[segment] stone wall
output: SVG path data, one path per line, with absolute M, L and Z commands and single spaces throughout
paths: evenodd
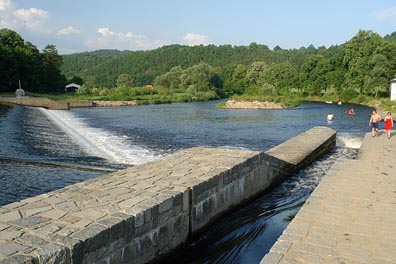
M 56 101 L 46 98 L 40 98 L 25 96 L 21 97 L 0 97 L 0 102 L 5 103 L 21 105 L 25 106 L 40 107 L 56 110 L 66 110 L 70 109 L 70 107 L 69 102 L 63 101 Z
M 239 206 L 252 199 L 270 187 L 282 181 L 299 169 L 328 151 L 335 145 L 335 131 L 325 127 L 315 127 L 264 153 L 254 151 L 205 148 L 191 148 L 157 160 L 73 185 L 45 194 L 0 207 L 0 263 L 144 263 L 154 260 L 188 242 L 191 237 L 206 229 L 209 225 L 233 208 Z
M 71 100 L 73 101 L 69 101 L 69 107 L 72 108 L 79 108 L 90 107 L 94 106 L 93 103 L 93 101 L 87 100 Z

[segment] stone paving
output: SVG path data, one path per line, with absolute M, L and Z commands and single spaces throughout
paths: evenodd
M 151 229 L 155 230 L 161 227 L 161 232 L 164 230 L 163 222 L 175 220 L 180 215 L 185 218 L 186 209 L 189 205 L 186 198 L 188 186 L 193 186 L 202 182 L 219 172 L 230 169 L 252 157 L 257 156 L 260 152 L 223 149 L 193 148 L 154 161 L 79 183 L 51 192 L 0 207 L 0 263 L 69 263 L 68 259 L 72 258 L 72 263 L 100 263 L 82 256 L 110 241 L 127 244 L 125 236 L 129 241 Z M 175 241 L 176 231 L 172 230 L 166 231 L 169 235 L 165 241 L 171 243 Z M 152 237 L 155 244 L 159 244 L 158 237 L 161 233 L 156 232 L 160 234 Z M 113 248 L 109 246 L 108 252 L 103 253 L 110 255 Z M 108 259 L 112 263 L 118 263 L 122 261 Z M 180 231 L 184 228 L 174 224 Z M 122 254 L 127 254 L 126 249 Z
M 387 139 L 384 131 L 380 131 L 379 137 L 372 137 L 371 133 L 367 133 L 356 159 L 337 162 L 324 178 L 266 256 L 262 259 L 261 264 L 284 263 L 349 263 L 353 264 L 378 263 L 388 264 L 396 262 L 396 134 L 393 129 L 391 139 Z

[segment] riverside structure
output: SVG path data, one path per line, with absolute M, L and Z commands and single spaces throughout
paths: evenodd
M 216 220 L 234 208 L 242 205 L 284 180 L 300 169 L 326 153 L 335 146 L 336 132 L 328 127 L 315 127 L 263 153 L 255 151 L 197 147 L 178 152 L 160 159 L 66 187 L 61 189 L 0 207 L 0 263 L 144 263 L 155 260 L 189 242 L 191 238 L 202 232 Z
M 47 109 L 58 110 L 68 110 L 71 108 L 90 107 L 94 106 L 93 102 L 88 100 L 84 101 L 80 100 L 72 101 L 57 101 L 46 98 L 41 98 L 25 96 L 21 96 L 19 97 L 0 97 L 0 102 L 3 103 L 13 104 L 26 106 L 37 107 L 42 107 Z
M 387 139 L 384 131 L 382 130 L 379 137 L 372 137 L 371 133 L 367 133 L 360 148 L 356 160 L 345 160 L 337 162 L 325 176 L 295 217 L 268 253 L 260 263 L 265 264 L 308 263 L 336 263 L 385 264 L 396 263 L 396 171 L 396 137 L 393 130 L 391 139 Z

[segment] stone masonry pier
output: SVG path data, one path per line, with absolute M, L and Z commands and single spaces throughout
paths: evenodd
M 355 160 L 345 160 L 337 162 L 326 175 L 271 249 L 260 263 L 266 264 L 307 263 L 322 263 L 385 264 L 396 263 L 396 136 L 393 129 L 391 139 L 387 139 L 383 130 L 378 137 L 372 137 L 370 133 L 366 134 L 362 145 Z
M 155 260 L 189 242 L 192 237 L 205 230 L 215 221 L 230 210 L 245 203 L 290 176 L 299 169 L 329 151 L 335 144 L 336 132 L 326 127 L 315 127 L 264 153 L 254 151 L 205 148 L 201 147 L 184 150 L 148 163 L 133 167 L 73 185 L 51 192 L 0 207 L 0 263 L 66 263 L 144 263 Z

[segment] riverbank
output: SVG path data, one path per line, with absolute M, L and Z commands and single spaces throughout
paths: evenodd
M 137 102 L 132 100 L 130 101 L 103 101 L 81 100 L 64 100 L 58 101 L 47 98 L 34 97 L 26 96 L 21 97 L 0 97 L 0 103 L 13 104 L 36 107 L 42 107 L 47 109 L 56 110 L 68 110 L 71 108 L 94 107 L 102 107 L 123 106 L 133 106 L 137 105 Z
M 224 108 L 239 109 L 282 109 L 284 108 L 281 104 L 267 101 L 262 102 L 258 101 L 241 101 L 229 100 L 225 103 Z
M 134 106 L 138 105 L 136 101 L 132 100 L 130 101 L 93 101 L 93 106 L 100 107 L 104 107 L 121 106 Z
M 123 101 L 122 98 L 114 100 L 107 100 L 97 99 L 97 97 L 91 97 L 76 95 L 67 95 L 65 98 L 65 94 L 57 95 L 41 95 L 33 94 L 30 96 L 26 96 L 17 98 L 8 94 L 5 96 L 0 96 L 0 102 L 4 103 L 15 104 L 38 107 L 43 107 L 49 109 L 55 109 L 62 110 L 81 107 L 91 107 L 95 106 L 100 107 L 125 106 L 134 106 L 144 104 L 159 104 L 172 103 L 175 101 L 169 100 L 151 100 L 141 101 L 128 99 Z M 293 96 L 289 97 L 275 97 L 234 96 L 226 101 L 218 104 L 217 108 L 236 109 L 284 109 L 298 106 L 303 101 L 309 101 L 326 102 L 326 98 L 316 97 L 309 97 L 301 98 Z M 383 117 L 389 112 L 396 113 L 396 102 L 391 102 L 386 98 L 365 98 L 365 102 L 357 102 L 356 100 L 348 101 L 341 101 L 344 103 L 363 105 L 375 108 L 379 114 Z M 192 100 L 182 100 L 179 102 L 189 102 Z

